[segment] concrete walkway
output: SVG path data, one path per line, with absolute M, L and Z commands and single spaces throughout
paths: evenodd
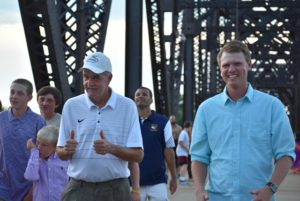
M 300 175 L 298 174 L 289 173 L 281 185 L 278 191 L 277 195 L 278 201 L 300 201 Z M 196 201 L 195 196 L 194 187 L 192 183 L 192 181 L 189 185 L 185 186 L 181 186 L 179 185 L 176 193 L 175 194 L 170 196 L 170 200 L 173 201 Z

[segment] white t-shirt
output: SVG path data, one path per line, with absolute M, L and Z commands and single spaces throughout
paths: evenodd
M 64 146 L 67 140 L 70 136 L 71 131 L 75 130 L 75 138 L 78 142 L 77 149 L 73 155 L 68 170 L 68 175 L 73 178 L 90 182 L 100 182 L 120 178 L 127 178 L 130 174 L 127 161 L 122 160 L 111 154 L 100 155 L 96 153 L 93 147 L 93 144 L 96 139 L 100 139 L 100 131 L 102 130 L 106 139 L 111 143 L 123 147 L 138 147 L 143 148 L 143 143 L 140 129 L 138 113 L 135 103 L 129 98 L 119 95 L 112 91 L 111 97 L 102 109 L 97 106 L 88 98 L 87 94 L 83 94 L 70 99 L 65 104 L 63 110 L 61 119 L 60 132 L 57 146 Z
M 190 142 L 190 138 L 186 130 L 182 130 L 179 136 L 176 151 L 177 156 L 188 156 L 188 152 L 180 145 L 180 142 L 184 142 L 183 143 L 188 150 L 189 150 Z

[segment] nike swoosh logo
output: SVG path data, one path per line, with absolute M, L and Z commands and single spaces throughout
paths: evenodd
M 80 123 L 85 119 L 78 119 L 78 123 Z

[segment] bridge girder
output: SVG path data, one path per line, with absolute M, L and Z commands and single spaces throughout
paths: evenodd
M 192 120 L 198 105 L 204 100 L 223 90 L 224 84 L 220 76 L 216 59 L 217 53 L 224 43 L 233 39 L 238 39 L 247 43 L 252 53 L 253 69 L 249 78 L 255 88 L 263 90 L 280 98 L 285 104 L 295 132 L 299 133 L 300 111 L 300 63 L 299 59 L 300 53 L 300 2 L 295 0 L 254 0 L 250 1 L 226 0 L 211 1 L 195 0 L 145 0 L 146 6 L 155 100 L 156 100 L 156 110 L 167 115 L 176 114 L 185 120 Z M 112 0 L 63 0 L 59 1 L 45 0 L 31 0 L 25 1 L 19 0 L 20 7 L 36 88 L 51 84 L 61 90 L 65 100 L 82 92 L 82 83 L 78 72 L 85 54 L 92 51 L 103 51 Z M 130 53 L 131 61 L 125 65 L 130 66 L 136 56 Z M 165 33 L 165 27 L 171 23 L 169 33 Z M 165 18 L 166 14 L 170 14 L 171 20 Z M 132 96 L 133 88 L 130 90 Z M 131 47 L 126 47 L 129 51 Z

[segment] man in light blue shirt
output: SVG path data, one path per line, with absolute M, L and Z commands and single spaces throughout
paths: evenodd
M 275 194 L 278 187 L 287 174 L 292 164 L 295 157 L 294 152 L 295 145 L 292 130 L 286 113 L 283 105 L 277 98 L 252 88 L 251 84 L 248 83 L 247 78 L 248 73 L 251 69 L 251 61 L 249 49 L 241 41 L 231 41 L 222 48 L 218 55 L 218 63 L 220 67 L 222 77 L 226 84 L 226 86 L 223 92 L 205 101 L 199 107 L 194 122 L 191 145 L 192 169 L 196 190 L 197 201 L 207 200 L 214 201 L 256 201 L 261 200 L 266 201 L 275 200 Z M 208 182 L 204 188 L 207 172 L 208 174 Z

